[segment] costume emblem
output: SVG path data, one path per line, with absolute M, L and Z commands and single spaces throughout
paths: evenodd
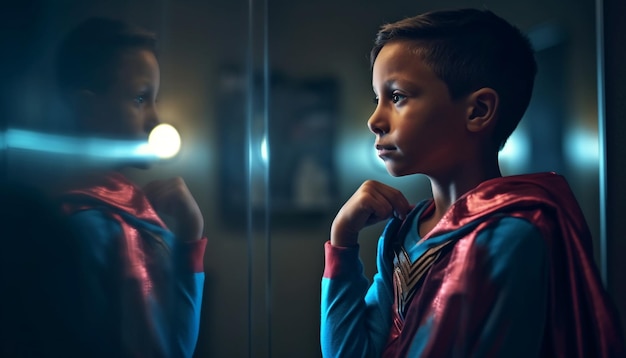
M 417 290 L 417 284 L 424 275 L 438 258 L 443 248 L 454 240 L 447 240 L 442 243 L 435 246 L 429 249 L 420 256 L 415 262 L 411 263 L 410 258 L 403 245 L 397 245 L 394 249 L 394 274 L 393 279 L 394 283 L 395 299 L 398 315 L 403 319 L 410 301 Z

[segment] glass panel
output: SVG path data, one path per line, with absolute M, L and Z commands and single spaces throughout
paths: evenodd
M 251 265 L 265 265 L 265 249 L 254 256 L 248 243 L 254 222 L 248 217 L 250 195 L 258 192 L 248 184 L 256 184 L 249 175 L 251 169 L 258 175 L 258 161 L 249 150 L 259 144 L 255 124 L 249 115 L 252 95 L 249 90 L 250 49 L 252 26 L 263 26 L 250 21 L 250 1 L 238 0 L 222 2 L 209 1 L 127 0 L 76 1 L 28 0 L 14 3 L 4 10 L 2 33 L 3 56 L 3 82 L 12 84 L 3 88 L 3 115 L 0 142 L 2 153 L 2 177 L 51 192 L 66 183 L 78 155 L 88 154 L 87 162 L 93 163 L 112 153 L 110 149 L 85 146 L 73 147 L 73 140 L 63 134 L 71 127 L 62 105 L 55 81 L 54 61 L 59 42 L 67 32 L 83 20 L 92 16 L 112 17 L 136 24 L 156 33 L 158 40 L 158 60 L 161 74 L 157 106 L 160 119 L 176 128 L 181 138 L 180 152 L 174 157 L 156 164 L 149 170 L 129 169 L 124 173 L 140 186 L 153 180 L 179 176 L 183 178 L 204 216 L 204 230 L 208 243 L 204 259 L 206 275 L 201 313 L 200 335 L 196 355 L 200 357 L 240 357 L 252 355 L 254 347 L 249 344 L 255 317 L 265 317 L 265 305 L 259 306 L 250 298 L 251 290 L 262 297 L 265 291 L 264 280 L 249 276 L 257 272 Z M 254 345 L 263 345 L 268 339 L 255 333 Z M 176 224 L 168 216 L 162 216 L 168 225 Z M 259 288 L 251 280 L 262 282 Z
M 374 108 L 368 55 L 375 35 L 380 25 L 431 10 L 472 6 L 489 9 L 518 26 L 529 35 L 538 52 L 539 72 L 531 105 L 516 134 L 512 137 L 500 157 L 504 174 L 552 170 L 565 175 L 579 200 L 597 243 L 599 239 L 598 158 L 594 10 L 594 1 L 586 0 L 575 3 L 559 0 L 523 2 L 505 1 L 447 1 L 427 2 L 393 1 L 343 1 L 291 2 L 278 0 L 269 2 L 269 33 L 271 93 L 270 118 L 271 175 L 272 305 L 272 357 L 319 357 L 319 305 L 320 281 L 324 264 L 323 249 L 335 213 L 365 179 L 374 179 L 398 188 L 414 203 L 432 194 L 426 177 L 391 178 L 373 151 L 374 138 L 365 125 Z M 359 240 L 366 274 L 370 279 L 375 271 L 376 244 L 383 227 L 382 223 L 362 230 Z

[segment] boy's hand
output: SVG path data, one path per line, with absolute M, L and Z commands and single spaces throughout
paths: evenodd
M 203 231 L 204 221 L 200 210 L 195 200 L 186 185 L 183 179 L 179 177 L 169 179 L 153 181 L 147 184 L 143 189 L 146 196 L 156 210 L 175 219 L 175 228 L 174 233 L 178 239 L 185 241 L 191 241 L 200 239 L 203 235 Z
M 331 230 L 331 245 L 345 247 L 356 245 L 359 231 L 365 227 L 390 218 L 394 215 L 403 220 L 407 214 L 411 209 L 411 205 L 402 193 L 396 189 L 376 181 L 368 180 L 363 183 L 360 187 L 339 211 L 333 222 Z

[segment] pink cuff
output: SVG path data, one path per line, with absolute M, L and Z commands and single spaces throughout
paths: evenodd
M 324 244 L 325 252 L 325 265 L 323 277 L 330 279 L 344 274 L 353 272 L 354 270 L 355 260 L 357 265 L 359 264 L 359 247 L 358 245 L 351 247 L 343 247 L 333 246 L 329 240 Z
M 188 241 L 184 242 L 182 246 L 185 251 L 185 254 L 188 258 L 189 266 L 192 271 L 196 273 L 204 272 L 204 255 L 208 239 L 204 237 L 200 239 L 193 241 Z

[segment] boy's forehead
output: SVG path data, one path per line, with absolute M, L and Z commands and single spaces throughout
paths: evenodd
M 151 83 L 159 80 L 159 65 L 155 55 L 150 50 L 140 49 L 133 49 L 135 50 L 125 51 L 118 56 L 117 57 L 114 64 L 114 82 L 130 83 L 143 82 Z
M 422 47 L 412 41 L 406 40 L 394 40 L 384 45 L 381 49 L 374 63 L 374 66 L 382 56 L 385 61 L 393 60 L 394 63 L 403 63 L 408 62 L 412 63 L 419 62 L 419 63 L 423 62 L 423 57 L 421 49 Z
M 143 49 L 135 49 L 121 52 L 117 58 L 116 64 L 119 71 L 132 72 L 141 72 L 146 73 L 158 68 L 158 63 L 155 55 L 151 51 Z
M 430 74 L 434 75 L 429 66 L 427 66 L 422 57 L 416 49 L 413 43 L 406 41 L 395 41 L 384 45 L 378 55 L 374 63 L 373 68 L 372 79 L 373 85 L 382 85 L 381 81 L 388 82 L 397 79 L 415 79 Z

